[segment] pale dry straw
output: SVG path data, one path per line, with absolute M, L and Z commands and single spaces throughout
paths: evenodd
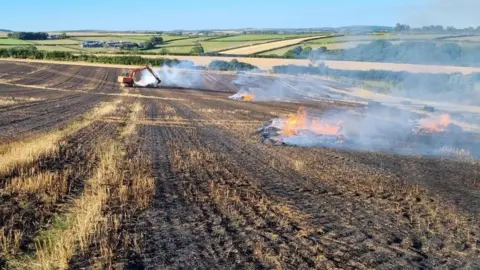
M 86 114 L 80 119 L 77 120 L 63 128 L 40 134 L 32 138 L 29 138 L 11 143 L 0 147 L 0 174 L 5 174 L 15 169 L 22 169 L 22 167 L 31 163 L 43 156 L 52 154 L 58 150 L 60 141 L 64 138 L 91 124 L 95 121 L 113 112 L 120 101 L 118 101 L 111 103 L 105 103 L 97 107 L 90 112 Z

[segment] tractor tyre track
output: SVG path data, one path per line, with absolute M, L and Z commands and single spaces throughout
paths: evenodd
M 144 145 L 146 151 L 149 151 L 154 161 L 154 172 L 157 183 L 156 197 L 151 210 L 146 211 L 139 219 L 137 230 L 147 232 L 143 246 L 145 253 L 143 261 L 143 265 L 170 268 L 181 268 L 222 269 L 226 267 L 243 268 L 251 263 L 244 264 L 249 260 L 243 254 L 227 253 L 226 250 L 238 250 L 235 246 L 238 236 L 224 227 L 224 223 L 217 210 L 205 199 L 208 195 L 208 175 L 202 172 L 194 175 L 186 176 L 181 172 L 175 171 L 172 165 L 175 146 L 170 145 L 176 141 L 182 142 L 186 148 L 194 148 L 199 147 L 201 143 L 194 133 L 187 133 L 182 127 L 161 127 L 153 126 L 143 126 L 145 138 L 149 143 Z M 157 112 L 163 104 L 159 103 L 151 103 L 146 116 L 152 119 L 157 119 Z M 220 228 L 227 233 L 215 236 L 214 228 Z

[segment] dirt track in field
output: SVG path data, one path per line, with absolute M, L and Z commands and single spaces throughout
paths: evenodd
M 236 90 L 230 83 L 236 76 L 204 74 L 197 90 L 173 89 L 129 89 L 141 106 L 141 113 L 133 122 L 136 131 L 125 140 L 127 152 L 132 151 L 151 163 L 146 170 L 154 179 L 155 195 L 146 209 L 131 210 L 115 229 L 130 241 L 111 244 L 114 248 L 107 260 L 103 254 L 103 242 L 93 239 L 86 251 L 71 257 L 69 267 L 93 267 L 99 264 L 121 268 L 190 269 L 265 269 L 396 268 L 480 268 L 478 219 L 480 202 L 480 167 L 478 162 L 464 162 L 421 157 L 404 157 L 386 154 L 343 151 L 333 149 L 281 147 L 262 144 L 253 133 L 262 123 L 276 116 L 295 112 L 300 104 L 272 102 L 247 103 L 228 100 L 227 95 Z M 119 107 L 132 105 L 133 97 L 120 95 L 124 91 L 116 86 L 115 80 L 119 70 L 96 67 L 60 66 L 49 64 L 0 64 L 0 78 L 9 84 L 0 84 L 0 100 L 15 100 L 0 107 L 0 134 L 4 145 L 64 126 L 101 102 L 111 101 L 114 97 L 102 93 L 120 94 L 114 98 L 123 99 Z M 94 146 L 109 138 L 115 138 L 118 129 L 127 123 L 127 109 L 118 109 L 113 113 L 99 120 L 65 139 L 64 150 L 54 159 L 46 157 L 31 166 L 40 171 L 79 171 L 72 176 L 73 188 L 60 200 L 47 203 L 34 196 L 25 197 L 18 194 L 2 195 L 2 229 L 19 229 L 23 223 L 27 224 L 20 249 L 22 254 L 36 251 L 31 245 L 40 228 L 48 228 L 52 218 L 69 205 L 69 200 L 82 195 L 82 184 L 97 164 Z M 320 111 L 344 105 L 311 102 L 305 105 Z M 15 175 L 1 175 L 2 186 L 10 181 Z M 269 78 L 261 78 L 251 83 L 262 85 Z M 27 87 L 42 84 L 46 89 Z M 9 259 L 2 258 L 0 263 L 7 263 Z M 113 206 L 104 211 L 116 211 Z

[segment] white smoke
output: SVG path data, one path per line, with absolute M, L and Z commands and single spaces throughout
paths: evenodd
M 421 134 L 416 132 L 424 116 L 408 111 L 397 110 L 386 107 L 360 111 L 332 111 L 322 112 L 321 120 L 333 123 L 342 123 L 340 132 L 336 135 L 321 134 L 310 132 L 298 132 L 293 135 L 274 135 L 279 137 L 284 144 L 302 147 L 322 147 L 366 151 L 375 151 L 406 155 L 454 156 L 461 152 L 474 156 L 480 157 L 480 144 L 472 140 L 469 133 L 462 130 L 447 131 L 435 133 Z M 269 126 L 282 130 L 284 120 L 275 118 Z
M 161 68 L 153 68 L 153 70 L 158 77 L 160 78 L 161 82 L 159 87 L 169 87 L 192 88 L 201 88 L 203 84 L 203 78 L 201 73 L 195 70 L 189 69 L 190 65 L 186 66 L 180 63 L 171 67 L 165 66 Z M 140 80 L 136 81 L 136 85 L 142 86 L 146 86 L 150 84 L 155 84 L 156 80 L 154 76 L 148 71 L 145 70 L 141 72 L 141 76 Z
M 322 86 L 322 80 L 313 80 L 307 77 L 292 77 L 270 76 L 259 75 L 246 73 L 240 73 L 232 83 L 241 89 L 242 93 L 248 92 L 254 95 L 254 101 L 297 101 L 314 98 L 318 98 L 331 97 L 331 92 L 328 96 L 328 90 Z M 338 93 L 336 98 L 339 98 Z

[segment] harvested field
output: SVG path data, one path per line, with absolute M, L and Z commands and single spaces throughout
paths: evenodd
M 224 51 L 223 50 L 222 54 L 248 55 L 258 53 L 270 50 L 281 47 L 297 44 L 309 40 L 316 39 L 324 37 L 325 36 L 319 36 L 315 37 L 307 37 L 273 42 L 264 44 L 254 45 L 247 47 L 243 47 L 241 48 Z
M 475 269 L 480 267 L 479 243 L 480 165 L 477 160 L 461 160 L 419 156 L 407 156 L 321 147 L 306 148 L 263 144 L 255 132 L 268 119 L 295 113 L 301 104 L 294 102 L 244 102 L 229 100 L 228 96 L 239 90 L 232 83 L 237 77 L 232 74 L 204 72 L 190 89 L 150 88 L 120 89 L 115 79 L 121 69 L 47 63 L 0 62 L 0 166 L 0 188 L 0 268 L 17 269 L 103 269 L 108 268 L 123 269 L 193 269 L 369 269 L 374 268 Z M 266 76 L 254 76 L 243 82 L 253 87 L 272 85 L 288 88 L 296 80 L 306 81 L 305 90 L 319 87 L 318 82 L 290 77 L 277 79 Z M 304 101 L 303 106 L 319 113 L 334 109 L 357 110 L 357 105 L 344 102 L 326 102 Z M 182 77 L 198 76 L 191 71 L 178 71 Z M 2 105 L 4 99 L 14 103 Z

